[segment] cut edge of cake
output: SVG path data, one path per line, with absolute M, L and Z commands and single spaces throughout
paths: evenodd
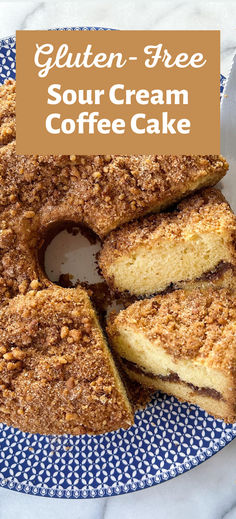
M 220 393 L 214 390 L 209 390 L 205 387 L 201 388 L 189 383 L 189 385 L 182 381 L 176 380 L 161 380 L 160 378 L 156 380 L 149 374 L 141 373 L 137 373 L 134 368 L 123 363 L 124 370 L 130 379 L 137 382 L 145 387 L 173 396 L 181 402 L 187 402 L 198 406 L 206 411 L 217 419 L 222 419 L 227 423 L 234 423 L 236 420 L 236 412 L 234 403 L 236 398 L 236 391 L 232 396 L 232 400 L 226 404 L 220 397 Z
M 214 285 L 221 287 L 229 287 L 235 285 L 236 265 L 236 217 L 221 192 L 210 187 L 180 202 L 174 211 L 151 216 L 125 225 L 118 230 L 112 232 L 104 242 L 99 259 L 99 266 L 106 281 L 115 292 L 128 293 L 137 297 L 143 297 L 157 294 L 173 289 L 199 287 Z
M 198 405 L 216 417 L 232 423 L 236 420 L 236 345 L 235 341 L 236 323 L 236 305 L 235 292 L 223 289 L 206 291 L 197 289 L 192 291 L 181 290 L 168 294 L 137 302 L 127 308 L 116 315 L 111 315 L 108 321 L 108 334 L 112 347 L 120 357 L 125 371 L 130 378 L 146 386 L 174 396 L 182 401 L 186 401 Z

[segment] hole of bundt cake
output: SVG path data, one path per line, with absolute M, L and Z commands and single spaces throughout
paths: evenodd
M 68 222 L 52 224 L 48 227 L 43 246 L 40 252 L 39 257 L 41 265 L 50 281 L 64 287 L 72 287 L 79 283 L 87 282 L 88 284 L 101 282 L 102 278 L 98 273 L 96 258 L 97 253 L 100 249 L 100 240 L 91 230 L 83 226 Z

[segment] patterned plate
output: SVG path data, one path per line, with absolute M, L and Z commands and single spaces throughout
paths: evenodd
M 136 414 L 135 425 L 127 431 L 120 430 L 110 433 L 93 437 L 85 436 L 42 436 L 23 433 L 16 429 L 0 424 L 0 485 L 21 492 L 50 497 L 85 498 L 108 496 L 136 491 L 168 480 L 198 465 L 221 449 L 236 436 L 236 425 L 227 425 L 220 420 L 216 420 L 194 405 L 182 404 L 172 397 L 158 394 L 146 408 Z M 15 76 L 15 38 L 11 37 L 0 41 L 0 82 Z M 100 30 L 97 28 L 83 27 L 78 30 Z M 221 75 L 221 93 L 226 79 Z

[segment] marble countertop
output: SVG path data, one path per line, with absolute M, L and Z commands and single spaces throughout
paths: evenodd
M 139 519 L 149 515 L 154 519 L 190 519 L 236 519 L 236 438 L 232 443 L 212 458 L 189 472 L 158 486 L 129 495 L 92 500 L 78 501 L 57 500 L 20 494 L 0 488 L 0 519 L 63 519 L 68 516 L 72 519 Z M 0 0 L 0 38 L 14 34 L 17 29 L 40 29 L 57 27 L 90 25 L 127 29 L 221 29 L 221 73 L 227 76 L 236 48 L 236 0 L 212 1 L 192 1 L 170 0 L 163 1 L 149 0 L 120 0 L 116 3 L 109 0 L 44 1 Z
M 31 29 L 42 29 L 72 26 L 94 26 L 109 27 L 118 29 L 179 30 L 221 30 L 221 73 L 227 75 L 231 62 L 236 50 L 236 0 L 217 0 L 213 1 L 197 0 L 147 0 L 120 0 L 116 2 L 109 0 L 55 0 L 51 1 L 29 0 L 0 0 L 1 13 L 0 18 L 0 37 L 14 34 L 16 30 Z

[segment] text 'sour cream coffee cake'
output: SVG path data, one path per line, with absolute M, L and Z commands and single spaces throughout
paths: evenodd
M 142 384 L 175 396 L 182 401 L 187 401 L 198 405 L 216 417 L 223 419 L 227 422 L 234 422 L 236 418 L 236 297 L 234 291 L 223 289 L 214 290 L 209 288 L 209 290 L 178 290 L 171 293 L 137 302 L 122 311 L 117 315 L 112 315 L 108 324 L 108 334 L 114 350 L 122 359 L 124 368 L 131 378 L 138 381 Z
M 211 285 L 226 287 L 235 285 L 236 263 L 236 217 L 220 191 L 212 188 L 204 190 L 183 200 L 174 211 L 150 216 L 125 225 L 116 231 L 112 232 L 105 240 L 100 256 L 99 264 L 103 275 L 112 289 L 118 292 L 127 292 L 132 295 L 138 296 L 145 296 L 176 288 L 190 288 L 197 285 L 202 287 Z

